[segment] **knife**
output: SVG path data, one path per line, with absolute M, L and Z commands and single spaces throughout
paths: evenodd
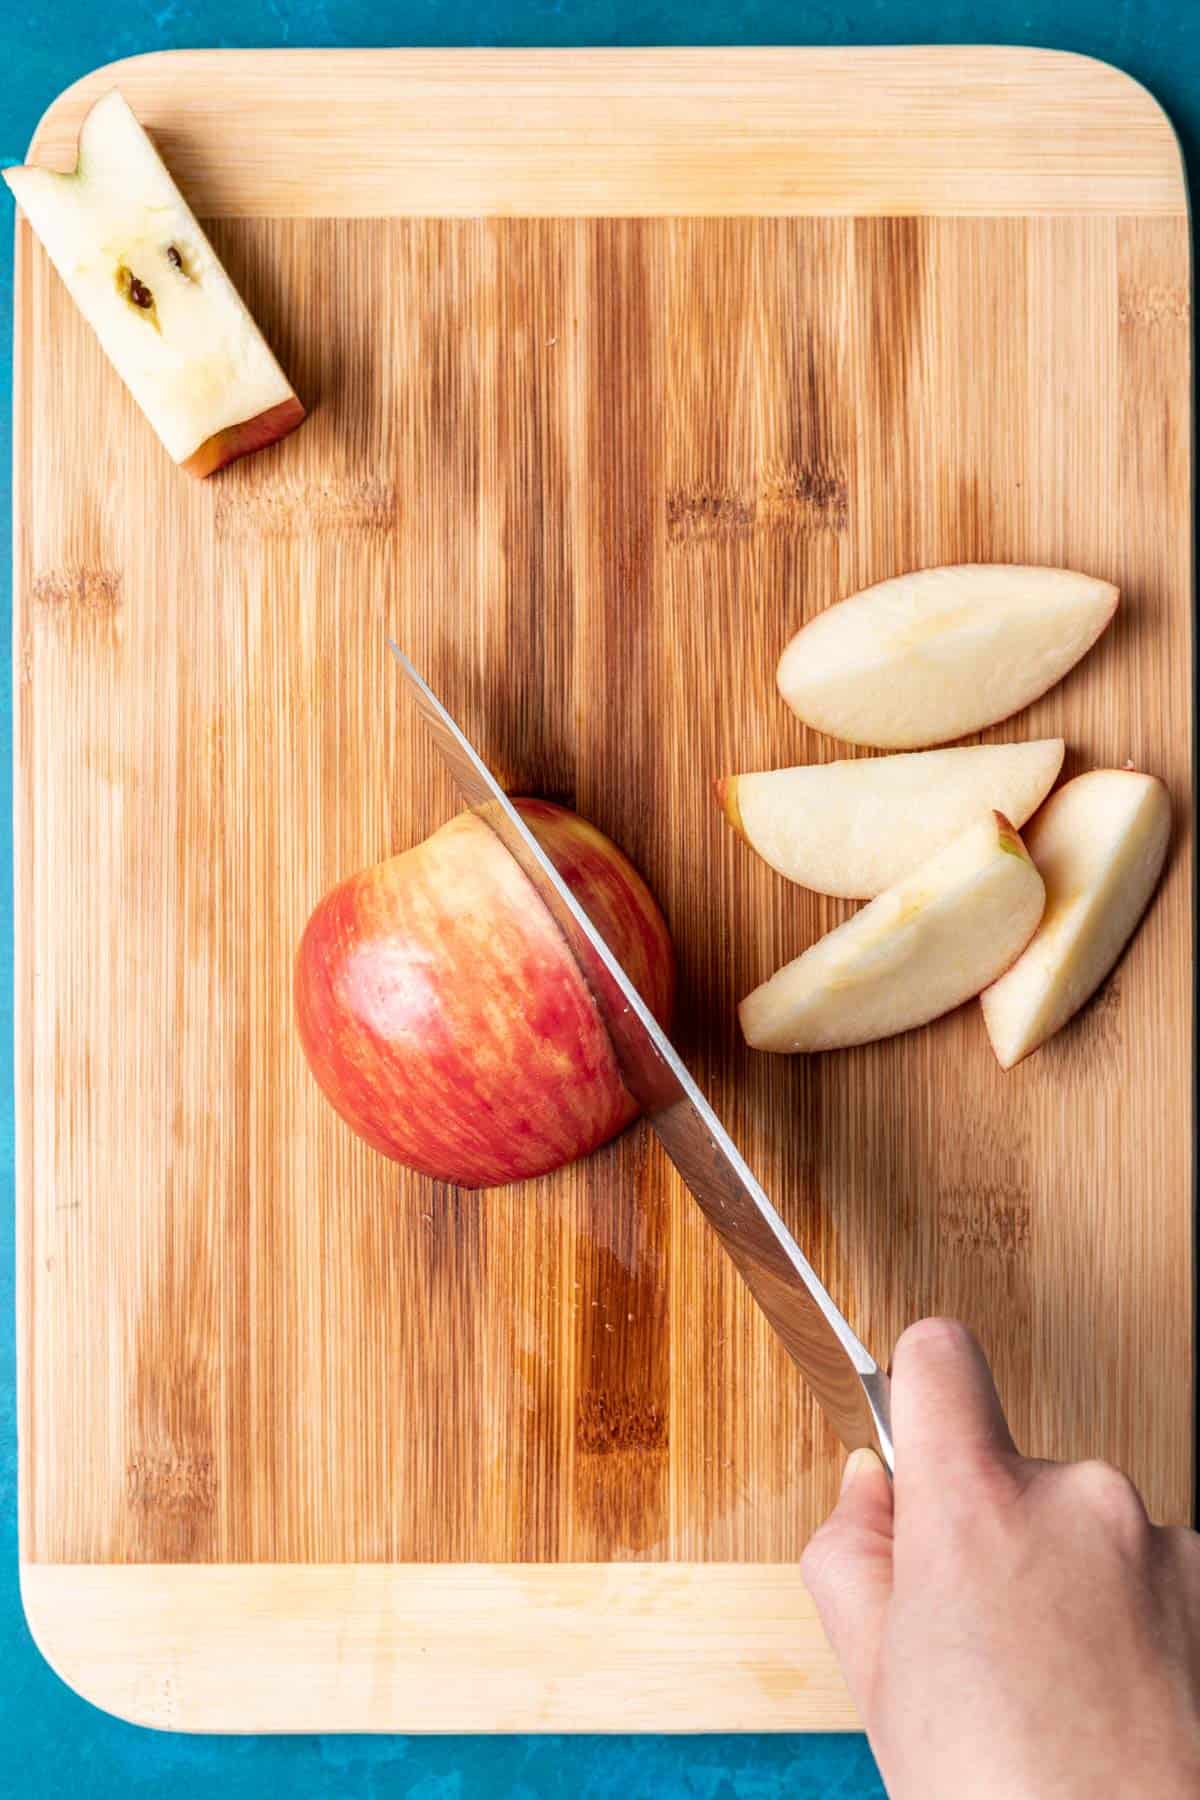
M 471 807 L 492 829 L 523 870 L 563 934 L 601 1012 L 625 1086 L 640 1106 L 671 1160 L 847 1449 L 871 1446 L 893 1470 L 888 1379 L 842 1315 L 616 957 L 468 739 L 399 647 L 388 639 L 412 699 L 442 761 Z

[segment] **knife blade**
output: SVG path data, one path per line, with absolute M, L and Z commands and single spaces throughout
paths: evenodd
M 523 870 L 563 934 L 604 1020 L 623 1080 L 835 1430 L 848 1450 L 868 1445 L 893 1469 L 888 1378 L 850 1327 L 613 952 L 465 734 L 399 647 L 388 639 L 410 696 L 439 756 L 470 806 L 492 829 Z

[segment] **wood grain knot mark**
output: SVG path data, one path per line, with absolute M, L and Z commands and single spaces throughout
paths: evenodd
M 1143 288 L 1131 288 L 1122 290 L 1119 297 L 1119 324 L 1124 325 L 1152 326 L 1187 322 L 1191 314 L 1190 296 L 1187 289 L 1181 286 L 1149 285 Z
M 839 532 L 846 528 L 848 513 L 848 487 L 845 478 L 836 472 L 816 465 L 786 466 L 766 471 L 754 492 L 747 493 L 710 486 L 672 489 L 667 495 L 667 533 L 669 542 L 682 543 L 745 538 L 758 531 Z
M 606 1455 L 629 1451 L 647 1452 L 665 1450 L 668 1442 L 667 1418 L 663 1409 L 643 1396 L 615 1394 L 601 1390 L 581 1393 L 577 1397 L 575 1430 L 577 1451 L 583 1454 Z
M 86 619 L 110 618 L 120 607 L 121 575 L 115 570 L 79 568 L 42 573 L 34 578 L 31 591 L 35 607 L 49 614 L 61 617 L 74 616 Z
M 216 1496 L 216 1474 L 212 1456 L 138 1452 L 132 1456 L 126 1467 L 126 1493 L 130 1504 L 145 1510 L 174 1516 L 212 1510 Z
M 848 515 L 848 484 L 840 473 L 818 465 L 788 466 L 768 472 L 764 480 L 761 507 L 766 523 L 774 525 L 796 524 L 798 529 L 840 531 L 846 527 Z
M 724 492 L 714 488 L 702 487 L 690 490 L 677 489 L 669 492 L 667 498 L 668 539 L 674 542 L 734 538 L 749 535 L 755 525 L 755 502 L 733 492 Z
M 1029 1201 L 1022 1192 L 1001 1183 L 953 1190 L 942 1198 L 938 1211 L 939 1224 L 945 1241 L 961 1249 L 988 1254 L 1006 1260 L 1018 1258 L 1029 1251 L 1032 1238 L 1032 1215 Z
M 221 491 L 217 501 L 214 527 L 220 536 L 304 537 L 324 533 L 390 533 L 396 529 L 397 503 L 394 487 L 384 481 L 363 481 L 346 483 L 297 483 Z

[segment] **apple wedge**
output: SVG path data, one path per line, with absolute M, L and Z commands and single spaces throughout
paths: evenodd
M 812 890 L 843 898 L 871 898 L 903 879 L 989 809 L 998 810 L 1019 828 L 1039 807 L 1059 774 L 1065 747 L 1061 737 L 1018 744 L 974 746 L 827 763 L 731 777 L 714 784 L 728 820 L 764 860 L 779 873 Z
M 752 1047 L 779 1052 L 814 1052 L 864 1043 L 908 1030 L 953 1009 L 994 981 L 1017 958 L 1037 927 L 1044 904 L 1043 882 L 1014 827 L 999 812 L 991 811 L 904 880 L 883 893 L 752 992 L 741 1004 L 740 1017 L 745 1038 Z
M 1119 593 L 1110 583 L 1067 570 L 999 564 L 935 567 L 884 581 L 832 606 L 805 625 L 787 644 L 777 668 L 778 687 L 788 705 L 808 725 L 853 744 L 904 751 L 944 743 L 995 724 L 1025 707 L 1061 679 L 1094 643 L 1114 615 Z
M 1056 793 L 1032 822 L 1027 843 L 1046 885 L 1046 906 L 1041 925 L 1021 957 L 980 999 L 986 1027 L 998 1060 L 1006 1070 L 1039 1047 L 1076 1013 L 1109 974 L 1142 916 L 1161 874 L 1170 834 L 1170 800 L 1162 781 L 1142 773 L 1103 769 L 1079 776 Z
M 304 419 L 302 406 L 150 140 L 118 89 L 97 100 L 81 126 L 76 170 L 66 174 L 34 166 L 6 169 L 3 176 L 86 320 L 172 458 L 200 478 L 233 460 L 278 440 Z

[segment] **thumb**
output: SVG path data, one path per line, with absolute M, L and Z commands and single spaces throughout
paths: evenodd
M 891 1482 L 877 1456 L 867 1448 L 853 1451 L 845 1467 L 841 1491 L 835 1511 L 810 1540 L 801 1559 L 802 1574 L 860 1712 L 866 1714 L 892 1582 L 892 1543 L 893 1515 Z

